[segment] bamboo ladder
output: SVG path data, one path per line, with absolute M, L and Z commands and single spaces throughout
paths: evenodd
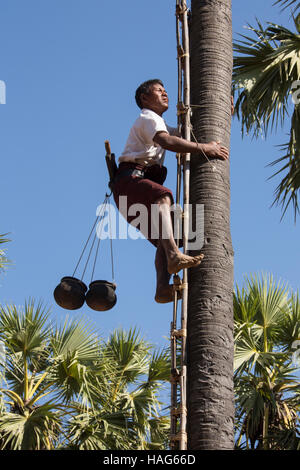
M 187 414 L 186 396 L 187 384 L 187 356 L 186 352 L 187 322 L 187 310 L 188 292 L 187 271 L 185 268 L 182 279 L 176 274 L 173 279 L 174 287 L 173 318 L 170 334 L 171 348 L 171 422 L 170 449 L 187 450 L 187 434 L 186 430 Z M 189 46 L 188 11 L 186 0 L 176 0 L 176 28 L 178 72 L 178 102 L 177 106 L 178 128 L 185 139 L 190 140 L 191 135 L 190 114 L 190 79 Z M 181 182 L 183 178 L 183 210 L 182 214 L 183 222 L 182 226 L 183 250 L 187 252 L 189 221 L 188 205 L 189 201 L 190 155 L 191 154 L 177 154 L 177 174 L 176 205 L 180 206 Z M 180 329 L 177 328 L 177 310 L 180 290 L 182 294 L 181 305 L 181 322 Z M 177 224 L 180 223 L 177 217 Z

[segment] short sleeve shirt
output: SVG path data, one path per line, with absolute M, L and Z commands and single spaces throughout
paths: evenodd
M 119 163 L 124 162 L 137 162 L 146 165 L 158 163 L 162 165 L 164 161 L 165 151 L 163 148 L 153 141 L 153 139 L 157 132 L 166 132 L 170 134 L 176 134 L 177 129 L 169 126 L 165 123 L 164 119 L 153 111 L 149 109 L 144 108 L 139 116 L 134 123 L 130 131 L 124 150 L 119 158 Z

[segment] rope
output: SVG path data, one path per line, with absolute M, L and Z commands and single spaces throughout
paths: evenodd
M 215 172 L 216 168 L 211 162 L 203 150 L 202 148 L 201 151 L 201 152 L 207 160 L 212 168 L 213 172 L 214 170 Z M 191 133 L 194 139 L 197 144 L 200 143 L 197 140 L 192 128 L 192 126 L 190 127 Z
M 98 241 L 96 249 L 92 271 L 91 278 L 91 282 L 92 282 L 94 275 L 96 263 L 98 256 L 99 250 L 104 219 L 104 213 L 108 203 L 110 199 L 110 194 L 106 194 L 103 203 L 102 203 L 100 212 L 97 216 L 88 237 L 75 268 L 72 276 L 74 277 L 75 274 L 82 259 L 98 221 L 101 221 L 100 229 L 98 233 Z M 113 258 L 112 243 L 111 228 L 111 224 L 110 205 L 108 206 L 109 218 L 110 242 L 111 261 L 112 265 L 112 270 L 113 282 L 114 280 L 114 273 Z M 84 276 L 92 253 L 95 243 L 97 235 L 97 229 L 96 231 L 89 252 L 83 271 L 81 278 L 81 281 Z
M 91 280 L 90 282 L 92 282 L 94 275 L 95 267 L 98 254 L 100 243 L 100 237 L 98 237 L 98 241 L 96 250 L 94 262 L 92 271 Z M 102 226 L 103 224 L 103 218 L 102 220 Z
M 101 221 L 100 229 L 98 232 L 98 241 L 95 256 L 92 273 L 91 280 L 92 283 L 94 273 L 100 244 L 102 231 L 104 220 L 104 215 L 106 208 L 107 204 L 108 206 L 108 211 L 110 215 L 110 208 L 109 201 L 110 197 L 107 193 L 103 204 L 101 208 L 102 209 L 102 213 L 100 213 L 98 217 L 102 220 Z M 111 242 L 111 222 L 109 217 L 110 240 Z M 93 246 L 93 244 L 90 251 L 90 253 L 91 253 Z M 97 234 L 97 232 L 95 236 L 96 238 Z M 88 264 L 88 259 L 87 262 Z
M 87 267 L 91 254 L 96 238 L 97 235 L 95 234 L 92 245 L 90 249 L 89 253 L 84 269 L 81 279 L 82 280 L 85 274 Z
M 111 224 L 111 214 L 110 203 L 109 205 L 109 221 L 110 239 L 110 247 L 111 257 L 112 275 L 112 282 L 115 282 L 114 267 L 113 249 L 112 241 Z
M 76 266 L 75 268 L 72 276 L 74 277 L 76 271 L 82 258 L 82 257 L 87 246 L 94 229 L 96 225 L 98 218 L 98 216 L 97 216 L 90 233 L 88 237 L 87 242 L 85 244 L 83 249 Z
M 178 57 L 179 58 L 190 57 L 190 54 L 188 53 L 181 53 L 183 54 L 179 54 Z
M 223 179 L 223 176 L 221 172 L 217 170 L 217 168 L 212 164 L 210 159 L 207 156 L 205 152 L 201 148 L 201 152 L 206 159 L 210 165 L 212 169 L 212 171 L 219 173 L 219 174 Z M 190 131 L 193 137 L 193 138 L 196 143 L 199 143 L 193 131 L 193 127 L 191 123 L 189 123 Z M 193 107 L 197 108 L 198 106 L 199 108 L 205 106 L 203 105 L 196 105 L 190 104 L 191 109 Z
M 186 4 L 185 0 L 180 1 L 182 2 L 179 1 L 181 0 L 177 1 L 176 10 L 176 15 L 179 17 L 183 16 L 184 14 L 188 12 L 188 8 Z
M 94 275 L 94 273 L 100 244 L 103 225 L 104 220 L 103 215 L 105 211 L 107 206 L 108 206 L 109 226 L 110 249 L 111 262 L 112 276 L 112 280 L 113 284 L 115 282 L 114 269 L 114 265 L 113 250 L 112 243 L 111 218 L 110 195 L 106 194 L 106 197 L 102 207 L 103 208 L 102 215 L 98 218 L 102 217 L 100 229 L 98 233 L 98 237 L 99 239 L 97 245 L 94 262 L 91 280 L 91 283 Z

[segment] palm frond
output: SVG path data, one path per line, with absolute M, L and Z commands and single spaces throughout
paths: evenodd
M 255 37 L 240 35 L 246 40 L 235 42 L 234 47 L 235 52 L 240 54 L 234 57 L 233 85 L 239 96 L 236 103 L 237 116 L 241 119 L 242 133 L 252 131 L 254 136 L 258 137 L 263 132 L 266 136 L 269 128 L 273 129 L 283 125 L 288 113 L 287 105 L 293 83 L 300 78 L 300 36 L 283 27 L 272 23 L 265 30 L 259 21 L 256 29 L 249 24 L 248 29 L 254 33 Z
M 273 174 L 269 179 L 270 179 L 283 172 L 286 173 L 285 175 L 275 190 L 275 198 L 273 203 L 282 207 L 282 214 L 281 219 L 283 218 L 290 204 L 292 204 L 294 211 L 294 219 L 296 223 L 297 214 L 299 214 L 299 208 L 298 199 L 300 187 L 300 105 L 295 105 L 295 106 L 291 122 L 290 139 L 288 143 L 280 146 L 284 154 L 283 156 L 269 164 L 269 166 L 275 166 L 273 165 L 283 164 L 280 169 Z
M 263 274 L 259 276 L 255 275 L 247 279 L 250 296 L 257 300 L 258 304 L 257 315 L 257 319 L 259 324 L 266 328 L 270 328 L 275 327 L 281 320 L 288 308 L 288 292 L 289 290 L 288 285 L 280 281 L 275 281 L 272 274 Z
M 4 366 L 5 377 L 8 385 L 10 389 L 17 393 L 17 394 L 22 395 L 24 388 L 24 362 L 20 354 L 16 354 L 9 351 L 6 357 L 5 368 Z
M 107 348 L 111 353 L 116 365 L 122 373 L 124 380 L 129 383 L 135 380 L 140 376 L 148 373 L 148 367 L 150 346 L 144 340 L 140 338 L 139 334 L 134 327 L 127 332 L 121 329 L 115 331 L 110 337 L 107 343 Z
M 92 401 L 91 395 L 94 381 L 92 375 L 94 368 L 93 363 L 99 361 L 100 357 L 99 350 L 99 341 L 96 333 L 90 324 L 82 320 L 78 321 L 70 321 L 67 319 L 63 325 L 51 333 L 50 342 L 52 352 L 51 363 L 52 364 L 48 379 L 51 383 L 55 384 L 55 395 L 57 400 L 62 400 L 66 403 L 78 396 L 87 404 Z
M 6 250 L 0 248 L 0 272 L 3 272 L 8 265 L 12 263 L 11 262 L 7 257 L 5 252 Z M 11 240 L 7 238 L 5 238 L 7 234 L 0 234 L 0 245 L 10 242 Z
M 53 353 L 54 359 L 66 358 L 75 355 L 81 361 L 91 361 L 99 359 L 99 349 L 97 333 L 89 322 L 82 319 L 78 321 L 72 319 L 71 321 L 67 318 L 63 325 L 56 328 L 51 335 L 50 342 Z
M 4 307 L 0 306 L 0 336 L 4 342 L 6 348 L 10 349 L 14 353 L 18 354 L 19 353 L 27 357 L 32 357 L 37 354 L 41 353 L 44 349 L 48 336 L 49 328 L 45 325 L 49 317 L 49 310 L 46 310 L 40 301 L 36 306 L 34 299 L 29 299 L 29 301 L 25 303 L 24 309 L 18 308 L 14 305 L 8 305 Z
M 284 317 L 281 327 L 280 344 L 284 351 L 293 351 L 296 341 L 299 341 L 297 344 L 300 344 L 300 300 L 299 296 L 299 292 L 292 294 L 289 300 L 289 308 Z
M 269 22 L 266 29 L 258 20 L 256 29 L 250 25 L 248 29 L 253 33 L 254 37 L 241 35 L 243 39 L 233 46 L 238 55 L 234 58 L 233 89 L 239 93 L 236 103 L 236 113 L 241 122 L 242 134 L 251 132 L 255 138 L 261 135 L 266 136 L 269 130 L 277 129 L 280 124 L 281 128 L 289 117 L 289 102 L 292 94 L 294 109 L 291 121 L 290 139 L 289 143 L 282 146 L 284 155 L 270 164 L 271 166 L 281 164 L 282 166 L 271 178 L 279 174 L 284 175 L 275 192 L 274 204 L 281 206 L 283 218 L 289 205 L 293 205 L 295 221 L 299 210 L 298 199 L 300 184 L 300 136 L 299 101 L 294 99 L 299 94 L 294 89 L 296 84 L 300 84 L 300 13 L 294 21 L 297 33 L 292 32 L 286 28 Z
M 104 411 L 86 414 L 88 413 L 79 414 L 72 419 L 68 427 L 68 439 L 70 442 L 70 447 L 80 450 L 104 450 L 109 449 L 128 450 L 135 447 L 136 439 L 136 435 L 134 431 L 134 425 L 128 421 L 128 412 L 119 410 L 108 414 Z
M 163 416 L 161 417 L 157 417 L 149 420 L 150 434 L 151 439 L 149 444 L 147 442 L 146 449 L 152 450 L 167 449 L 169 444 L 170 420 L 169 416 Z
M 18 413 L 6 413 L 0 416 L 0 432 L 3 443 L 1 449 L 18 450 L 33 450 L 52 449 L 58 437 L 58 431 L 61 425 L 61 421 L 58 413 L 53 411 L 53 404 L 48 403 L 36 408 L 30 412 Z
M 252 325 L 256 315 L 258 306 L 258 298 L 249 295 L 248 289 L 242 288 L 241 291 L 237 285 L 236 290 L 233 295 L 234 313 L 234 320 L 237 327 L 244 325 Z
M 272 274 L 262 274 L 258 275 L 245 276 L 246 287 L 241 290 L 237 287 L 234 297 L 234 316 L 236 328 L 252 327 L 252 336 L 261 337 L 260 328 L 269 328 L 270 338 L 277 334 L 277 325 L 288 311 L 289 307 L 288 295 L 289 289 L 288 284 L 275 280 Z
M 239 370 L 246 363 L 248 367 L 252 368 L 255 364 L 259 356 L 260 351 L 257 348 L 257 342 L 253 337 L 251 329 L 248 328 L 247 337 L 244 332 L 243 336 L 237 340 L 235 345 L 234 360 L 234 370 Z
M 168 348 L 163 350 L 154 352 L 150 361 L 149 366 L 148 379 L 147 384 L 152 384 L 158 381 L 167 381 L 169 380 L 171 364 L 170 366 L 170 352 Z
M 275 5 L 281 4 L 283 6 L 283 10 L 291 6 L 294 6 L 293 13 L 300 7 L 300 2 L 297 0 L 276 0 L 274 4 Z

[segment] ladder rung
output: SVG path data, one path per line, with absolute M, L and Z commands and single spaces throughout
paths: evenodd
M 181 5 L 176 5 L 176 14 L 179 18 L 180 20 L 183 14 L 184 15 L 185 12 L 188 12 L 188 7 L 186 5 L 183 7 L 179 6 Z
M 177 114 L 178 116 L 182 114 L 187 114 L 189 111 L 189 107 L 185 105 L 181 102 L 179 102 L 177 108 Z
M 179 381 L 181 376 L 180 372 L 177 368 L 173 368 L 172 370 L 171 368 L 171 374 L 170 381 L 173 382 L 177 382 Z
M 171 335 L 175 337 L 186 337 L 187 335 L 187 331 L 186 329 L 182 329 L 178 330 L 177 329 L 173 329 L 171 332 Z
M 178 416 L 182 414 L 186 414 L 187 413 L 187 409 L 184 405 L 180 405 L 179 407 L 172 409 L 171 410 L 171 415 L 174 416 Z
M 182 45 L 178 45 L 177 48 L 178 58 L 181 58 L 184 53 L 184 49 L 183 49 Z
M 173 280 L 173 286 L 174 290 L 180 291 L 188 287 L 188 283 L 182 281 L 182 280 L 178 275 L 174 275 Z M 182 215 L 184 214 L 183 212 Z
M 187 433 L 183 431 L 179 432 L 177 434 L 173 434 L 170 436 L 170 440 L 173 441 L 179 441 L 184 440 L 186 443 L 187 439 Z

